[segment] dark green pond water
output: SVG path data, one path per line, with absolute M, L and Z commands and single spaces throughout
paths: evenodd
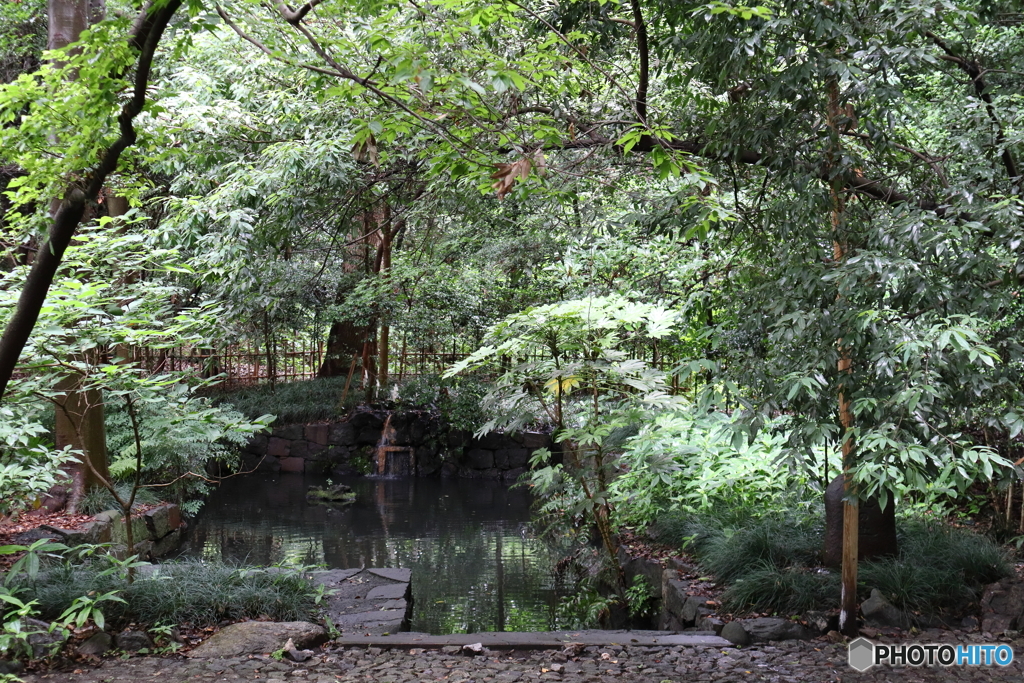
M 189 529 L 185 555 L 256 564 L 323 564 L 330 568 L 395 567 L 412 568 L 414 605 L 412 630 L 437 634 L 492 630 L 523 631 L 553 629 L 559 596 L 552 570 L 553 560 L 545 544 L 531 535 L 528 527 L 531 499 L 528 492 L 491 481 L 474 480 L 334 478 L 351 486 L 358 496 L 353 504 L 340 509 L 306 503 L 305 492 L 310 485 L 325 485 L 326 478 L 284 473 L 277 475 L 246 475 L 228 479 L 213 493 Z

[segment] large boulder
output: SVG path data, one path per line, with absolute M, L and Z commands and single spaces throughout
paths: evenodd
M 891 499 L 883 511 L 877 499 L 870 499 L 859 503 L 858 557 L 860 561 L 878 557 L 895 556 L 898 549 L 895 518 L 895 505 Z M 844 484 L 842 475 L 834 479 L 826 489 L 825 498 L 826 528 L 824 561 L 826 565 L 836 567 L 842 564 L 843 521 L 843 505 Z
M 475 469 L 488 469 L 494 467 L 494 452 L 491 450 L 476 448 L 468 451 L 465 457 L 465 462 L 468 467 Z
M 268 654 L 283 649 L 290 638 L 297 649 L 306 649 L 316 647 L 327 641 L 328 637 L 324 629 L 318 625 L 307 622 L 265 622 L 249 621 L 226 626 L 188 654 L 192 658 L 212 658 L 235 657 L 250 654 Z
M 330 427 L 328 442 L 330 445 L 341 446 L 351 446 L 355 445 L 356 439 L 356 434 L 352 425 L 347 422 L 334 423 Z

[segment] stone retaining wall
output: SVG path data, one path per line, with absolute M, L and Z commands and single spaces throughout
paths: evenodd
M 171 554 L 181 545 L 185 528 L 179 507 L 168 502 L 142 514 L 132 516 L 132 527 L 134 546 L 132 553 L 128 553 L 126 527 L 121 511 L 109 510 L 95 515 L 94 520 L 78 529 L 68 530 L 48 525 L 42 525 L 39 530 L 57 535 L 63 543 L 72 546 L 88 543 L 112 543 L 111 553 L 122 558 L 130 554 L 138 554 L 142 560 L 154 560 Z
M 409 475 L 499 479 L 513 482 L 526 471 L 530 458 L 537 449 L 551 446 L 550 435 L 539 433 L 489 434 L 477 440 L 468 433 L 448 430 L 428 411 L 406 411 L 390 415 L 388 444 L 390 463 L 388 473 L 400 473 Z M 243 450 L 243 469 L 260 471 L 309 472 L 337 476 L 376 473 L 377 451 L 388 416 L 385 412 L 359 410 L 339 421 L 328 423 L 283 425 L 274 429 L 272 433 L 255 436 Z

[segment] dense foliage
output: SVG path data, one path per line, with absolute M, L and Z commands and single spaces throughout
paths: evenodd
M 60 51 L 42 52 L 38 4 L 6 2 L 0 11 L 0 153 L 4 187 L 0 292 L 0 497 L 6 514 L 29 504 L 57 481 L 57 467 L 76 453 L 86 469 L 99 449 L 51 437 L 40 415 L 86 395 L 93 409 L 110 403 L 111 475 L 130 474 L 137 486 L 186 475 L 270 422 L 253 396 L 247 419 L 195 396 L 197 378 L 153 373 L 134 352 L 250 344 L 266 356 L 270 378 L 286 343 L 304 337 L 325 348 L 319 374 L 358 388 L 360 401 L 389 397 L 396 377 L 442 366 L 485 371 L 492 379 L 484 429 L 548 423 L 561 452 L 537 457 L 533 484 L 572 519 L 594 521 L 611 555 L 616 524 L 646 522 L 670 507 L 697 513 L 727 502 L 780 507 L 808 503 L 837 472 L 847 472 L 852 493 L 941 512 L 978 481 L 1017 487 L 1024 349 L 1020 344 L 1024 173 L 1021 169 L 1024 24 L 1015 2 L 967 0 L 709 2 L 582 0 L 495 3 L 476 0 L 315 0 L 295 8 L 247 0 L 170 2 L 150 5 L 124 1 Z M 437 393 L 408 384 L 406 401 L 429 400 L 475 427 L 477 387 L 437 384 Z M 293 416 L 325 418 L 338 407 L 324 404 Z

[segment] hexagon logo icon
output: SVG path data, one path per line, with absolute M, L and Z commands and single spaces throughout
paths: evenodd
M 858 672 L 863 672 L 873 666 L 874 660 L 874 644 L 869 640 L 861 636 L 849 643 L 848 660 L 849 665 Z

